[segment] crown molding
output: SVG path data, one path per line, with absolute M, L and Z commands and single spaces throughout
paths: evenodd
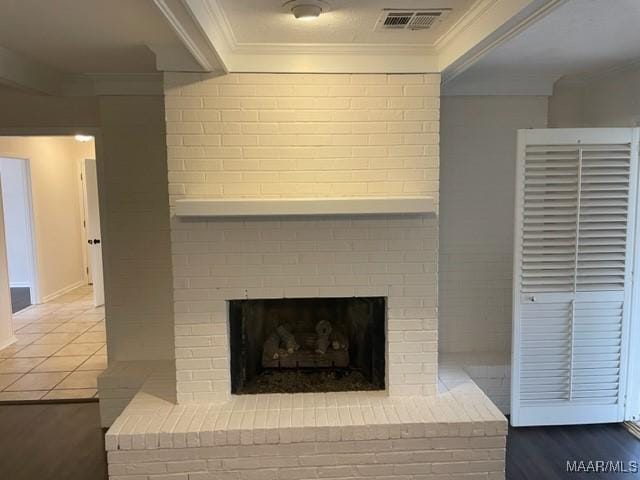
M 407 55 L 432 55 L 436 54 L 436 50 L 430 45 L 415 44 L 352 44 L 307 44 L 265 43 L 261 44 L 253 43 L 245 43 L 234 46 L 234 52 L 241 54 L 285 54 L 304 55 L 327 54 L 375 55 L 378 54 L 390 55 L 394 54 Z
M 234 33 L 230 22 L 218 0 L 201 0 L 206 6 L 209 14 L 214 18 L 217 23 L 221 33 L 229 47 L 233 50 L 238 47 L 240 43 Z M 194 3 L 199 0 L 186 0 L 189 4 Z
M 449 43 L 458 35 L 464 32 L 483 15 L 487 13 L 498 0 L 477 0 L 449 29 L 435 42 L 434 46 L 439 49 L 443 48 Z
M 359 44 L 355 43 L 329 44 L 251 43 L 242 43 L 237 40 L 227 17 L 218 0 L 185 0 L 189 6 L 202 2 L 208 7 L 208 12 L 221 34 L 222 43 L 227 46 L 229 51 L 240 54 L 292 54 L 296 55 L 337 54 L 369 55 L 382 54 L 419 55 L 436 53 L 434 47 L 428 44 Z
M 199 67 L 186 70 L 184 59 L 177 59 L 177 68 L 173 65 L 172 61 L 176 59 L 175 52 L 168 52 L 158 47 L 153 48 L 155 53 L 156 48 L 164 57 L 158 69 L 166 69 L 194 71 L 203 71 L 207 72 L 219 69 L 220 60 L 216 51 L 201 30 L 198 23 L 192 16 L 190 11 L 181 0 L 153 0 L 195 61 Z
M 184 7 L 190 11 L 192 17 L 199 25 L 199 29 L 207 39 L 209 44 L 213 46 L 220 65 L 225 72 L 231 71 L 228 64 L 228 57 L 232 53 L 234 42 L 233 33 L 219 5 L 216 3 L 212 5 L 205 0 L 182 0 Z
M 398 73 L 437 72 L 437 56 L 434 48 L 429 45 L 379 44 L 327 44 L 239 43 L 218 0 L 184 0 L 185 4 L 199 21 L 211 44 L 216 46 L 217 53 L 228 72 L 310 73 Z

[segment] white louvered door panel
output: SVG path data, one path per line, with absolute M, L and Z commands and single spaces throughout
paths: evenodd
M 616 406 L 620 399 L 620 382 L 622 343 L 623 311 L 624 302 L 623 293 L 613 292 L 594 296 L 591 292 L 587 294 L 578 293 L 577 296 L 573 336 L 574 353 L 573 358 L 572 400 L 577 403 L 606 406 Z
M 534 406 L 553 401 L 563 401 L 569 397 L 571 382 L 571 359 L 570 355 L 571 343 L 571 315 L 572 303 L 567 294 L 556 294 L 538 294 L 529 297 L 529 301 L 522 304 L 521 315 L 521 333 L 520 401 L 523 406 Z
M 527 146 L 525 151 L 523 215 L 522 224 L 522 291 L 526 293 L 539 292 L 573 292 L 575 268 L 578 194 L 579 157 L 577 150 L 564 147 L 556 147 L 551 150 L 546 147 Z
M 635 202 L 638 129 L 553 129 L 519 131 L 514 263 L 514 305 L 511 421 L 514 426 L 589 423 L 621 421 L 623 416 L 629 317 L 630 272 Z

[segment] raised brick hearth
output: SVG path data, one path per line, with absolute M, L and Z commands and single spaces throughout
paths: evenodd
M 453 478 L 503 479 L 507 424 L 505 418 L 491 402 L 459 368 L 441 365 L 438 395 L 393 397 L 373 392 L 278 394 L 235 397 L 227 402 L 197 405 L 177 405 L 162 399 L 162 391 L 171 383 L 159 375 L 150 379 L 107 433 L 106 442 L 111 480 L 211 480 L 215 479 L 296 480 L 321 478 L 352 479 L 357 478 L 432 479 Z

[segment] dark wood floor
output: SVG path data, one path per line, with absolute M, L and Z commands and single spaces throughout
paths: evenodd
M 10 287 L 11 295 L 12 313 L 15 313 L 31 305 L 30 294 L 30 289 L 27 287 Z
M 103 480 L 107 478 L 106 456 L 104 450 L 104 433 L 100 427 L 98 403 L 64 403 L 58 404 L 0 405 L 0 479 L 21 480 Z M 507 447 L 507 480 L 604 479 L 616 479 L 620 480 L 640 478 L 640 474 L 629 474 L 567 473 L 566 460 L 605 460 L 640 461 L 640 440 L 631 435 L 622 425 L 595 425 L 593 426 L 526 428 L 510 429 Z
M 85 403 L 10 405 L 0 405 L 0 479 L 13 480 L 103 480 L 107 478 L 106 455 L 104 449 L 104 435 L 99 422 L 99 407 L 97 402 Z
M 628 462 L 635 461 L 640 467 L 640 440 L 632 435 L 620 424 L 549 427 L 538 427 L 510 428 L 507 443 L 507 480 L 543 480 L 566 479 L 635 479 L 640 478 L 640 473 L 568 473 L 566 462 L 574 460 L 588 462 L 589 460 L 622 461 L 629 468 Z

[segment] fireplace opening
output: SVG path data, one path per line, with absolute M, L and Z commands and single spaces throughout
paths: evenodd
M 229 307 L 231 388 L 234 394 L 358 391 L 360 390 L 385 390 L 386 301 L 384 297 L 345 298 L 231 300 Z

